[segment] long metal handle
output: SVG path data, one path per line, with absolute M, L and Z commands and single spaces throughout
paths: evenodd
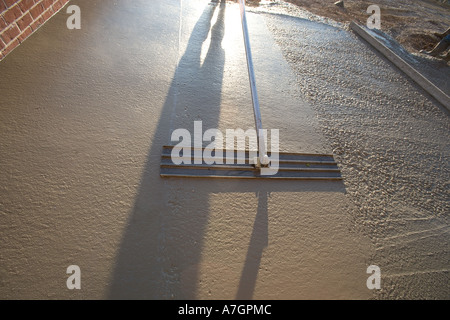
M 264 133 L 262 125 L 261 115 L 259 105 L 259 101 L 257 93 L 255 77 L 251 50 L 249 37 L 246 16 L 245 4 L 245 0 L 239 0 L 240 6 L 242 26 L 247 62 L 251 91 L 253 104 L 255 123 L 257 133 L 258 141 L 258 145 L 259 161 L 262 166 L 266 166 L 269 164 L 267 155 L 266 148 Z

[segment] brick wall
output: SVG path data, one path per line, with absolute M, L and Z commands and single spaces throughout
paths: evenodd
M 70 0 L 0 0 L 0 61 L 2 59 L 19 45 L 49 19 L 65 5 Z

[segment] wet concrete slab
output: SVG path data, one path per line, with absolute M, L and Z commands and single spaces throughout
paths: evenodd
M 171 132 L 178 128 L 192 129 L 194 120 L 202 120 L 205 129 L 253 128 L 253 118 L 238 7 L 235 3 L 213 5 L 204 1 L 70 1 L 80 6 L 82 14 L 82 30 L 65 29 L 66 15 L 63 10 L 0 64 L 0 167 L 0 214 L 0 255 L 2 263 L 0 296 L 4 298 L 99 299 L 111 298 L 164 299 L 269 299 L 368 298 L 372 294 L 366 287 L 366 270 L 371 248 L 367 240 L 354 229 L 347 213 L 351 204 L 346 201 L 344 184 L 337 182 L 263 182 L 208 180 L 160 179 L 159 167 L 162 146 L 170 141 Z M 295 77 L 267 28 L 262 15 L 248 14 L 263 123 L 268 129 L 280 129 L 280 146 L 283 151 L 308 152 L 330 152 L 330 146 L 320 131 L 314 111 L 297 93 Z M 66 267 L 76 264 L 82 269 L 82 290 L 72 291 L 66 288 Z
M 346 187 L 346 197 L 355 204 L 356 211 L 351 214 L 371 240 L 377 249 L 371 260 L 381 268 L 382 276 L 381 290 L 377 290 L 374 297 L 378 299 L 445 299 L 448 295 L 448 219 L 449 143 L 449 123 L 446 110 L 379 53 L 372 49 L 342 26 L 319 25 L 296 15 L 289 16 L 265 12 L 266 22 L 288 61 L 297 75 L 299 89 L 317 112 L 324 132 L 333 146 L 336 160 L 340 163 Z M 448 79 L 448 75 L 442 72 L 442 77 Z

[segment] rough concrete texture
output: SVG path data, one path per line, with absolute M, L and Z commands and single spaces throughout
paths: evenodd
M 437 107 L 372 52 L 361 53 L 371 65 L 363 64 L 342 71 L 334 59 L 323 60 L 319 52 L 327 52 L 319 40 L 304 57 L 317 67 L 308 80 L 321 86 L 298 86 L 298 78 L 282 55 L 287 52 L 283 40 L 296 34 L 276 31 L 276 22 L 311 35 L 320 31 L 326 38 L 340 37 L 355 46 L 364 46 L 345 31 L 313 23 L 300 30 L 296 24 L 309 22 L 249 13 L 248 17 L 264 127 L 281 130 L 280 145 L 284 151 L 319 152 L 335 150 L 346 175 L 346 182 L 302 182 L 162 179 L 158 176 L 161 146 L 169 142 L 172 129 L 193 127 L 194 120 L 203 120 L 204 128 L 252 128 L 253 118 L 237 3 L 213 6 L 201 0 L 179 1 L 122 0 L 113 2 L 72 0 L 82 9 L 82 30 L 66 30 L 63 10 L 0 64 L 0 156 L 0 299 L 108 299 L 124 298 L 151 299 L 225 299 L 244 298 L 267 299 L 365 299 L 375 296 L 366 286 L 366 267 L 377 263 L 386 274 L 382 290 L 397 298 L 409 292 L 407 285 L 434 279 L 440 296 L 445 294 L 442 284 L 449 276 L 443 261 L 449 249 L 437 241 L 449 231 L 445 223 L 448 186 L 439 179 L 448 174 L 448 121 Z M 67 290 L 67 266 L 81 266 L 82 290 Z M 417 140 L 409 139 L 411 131 L 382 131 L 416 121 L 423 128 Z M 378 103 L 357 100 L 360 94 L 368 94 L 377 90 Z M 394 95 L 400 89 L 415 107 L 414 112 Z M 338 61 L 349 67 L 358 62 L 346 54 Z M 335 86 L 360 78 L 360 84 L 342 89 Z M 402 156 L 410 147 L 425 158 Z M 425 204 L 420 194 L 424 185 L 430 188 Z M 403 211 L 388 212 L 394 204 L 402 205 Z M 330 105 L 345 108 L 332 116 Z M 353 125 L 335 129 L 346 118 Z M 376 89 L 359 85 L 368 79 Z M 388 183 L 405 189 L 384 189 Z M 429 286 L 420 297 L 432 296 Z M 411 185 L 418 172 L 420 185 Z M 425 153 L 422 147 L 429 144 L 433 150 Z M 377 107 L 387 115 L 370 112 Z M 381 154 L 389 159 L 368 158 Z M 324 67 L 337 71 L 323 74 Z M 437 150 L 443 158 L 436 163 Z
M 404 299 L 448 299 L 450 295 L 449 286 L 449 243 L 448 228 L 450 170 L 449 165 L 450 122 L 446 110 L 368 45 L 355 35 L 340 27 L 314 23 L 304 19 L 276 14 L 265 14 L 266 21 L 285 57 L 295 71 L 300 92 L 317 112 L 323 131 L 330 142 L 343 172 L 347 193 L 346 198 L 358 209 L 350 214 L 371 240 L 377 250 L 371 261 L 382 269 L 382 290 L 376 291 L 375 298 Z

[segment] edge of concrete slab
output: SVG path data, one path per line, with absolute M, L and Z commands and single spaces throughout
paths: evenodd
M 369 33 L 363 27 L 352 21 L 350 24 L 350 28 L 365 40 L 371 45 L 385 57 L 395 65 L 404 73 L 408 76 L 422 88 L 438 101 L 450 112 L 450 97 L 446 94 L 440 89 L 432 83 L 424 76 L 399 56 Z

